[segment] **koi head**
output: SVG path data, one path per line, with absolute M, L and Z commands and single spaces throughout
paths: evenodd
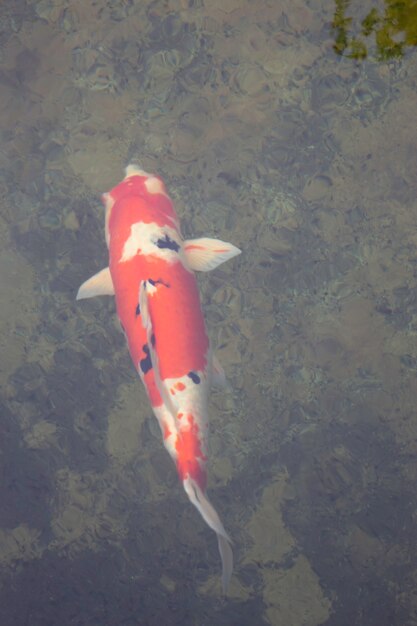
M 102 199 L 105 209 L 105 234 L 107 246 L 109 247 L 110 238 L 109 227 L 111 212 L 114 205 L 117 201 L 129 196 L 137 196 L 148 199 L 156 195 L 162 195 L 169 199 L 165 186 L 162 180 L 159 176 L 148 173 L 135 164 L 130 164 L 126 167 L 125 174 L 125 178 L 116 186 L 110 191 L 102 195 Z

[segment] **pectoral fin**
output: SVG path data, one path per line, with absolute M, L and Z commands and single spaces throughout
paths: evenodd
M 109 268 L 108 266 L 84 282 L 80 287 L 77 294 L 76 299 L 77 300 L 85 299 L 101 295 L 114 295 L 114 288 Z
M 187 261 L 191 269 L 197 271 L 209 271 L 217 267 L 226 261 L 241 253 L 240 249 L 230 243 L 215 239 L 207 238 L 200 238 L 185 241 L 183 247 Z

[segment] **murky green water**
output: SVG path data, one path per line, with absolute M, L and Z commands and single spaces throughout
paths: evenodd
M 412 626 L 417 623 L 417 421 L 415 403 L 417 388 L 417 205 L 416 160 L 417 55 L 409 32 L 382 20 L 393 3 L 284 0 L 3 1 L 0 7 L 0 387 L 1 393 L 0 620 L 1 626 L 213 626 Z M 100 194 L 118 183 L 130 159 L 162 175 L 181 215 L 184 235 L 221 237 L 240 247 L 244 254 L 200 280 L 209 332 L 230 384 L 226 392 L 214 391 L 211 404 L 211 456 L 209 493 L 234 541 L 236 567 L 228 599 L 221 596 L 216 538 L 188 502 L 160 440 L 144 392 L 132 366 L 110 299 L 74 303 L 79 283 L 106 264 Z M 384 28 L 403 54 L 382 61 L 375 33 Z M 333 51 L 343 9 L 346 47 Z M 366 46 L 367 58 L 361 62 L 351 57 L 359 40 Z M 377 11 L 373 32 L 364 35 L 362 22 Z M 414 3 L 402 3 L 414 16 Z

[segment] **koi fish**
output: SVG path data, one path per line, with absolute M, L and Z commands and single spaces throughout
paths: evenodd
M 224 372 L 211 351 L 206 331 L 194 270 L 208 271 L 240 253 L 238 248 L 229 243 L 209 238 L 183 240 L 177 215 L 161 178 L 147 173 L 131 163 L 126 169 L 125 179 L 102 197 L 105 208 L 105 236 L 109 254 L 109 265 L 82 284 L 77 294 L 77 300 L 103 295 L 114 295 L 119 319 L 127 340 L 130 355 L 144 385 L 154 413 L 159 424 L 165 447 L 175 464 L 187 496 L 211 529 L 216 533 L 222 564 L 222 587 L 227 591 L 233 568 L 233 556 L 230 539 L 215 509 L 206 495 L 207 478 L 208 396 L 211 385 L 224 382 Z

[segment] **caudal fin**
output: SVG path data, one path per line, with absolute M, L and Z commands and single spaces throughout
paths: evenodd
M 233 568 L 233 553 L 231 547 L 231 540 L 226 531 L 215 509 L 208 499 L 206 495 L 199 486 L 192 478 L 188 476 L 183 481 L 184 488 L 190 500 L 200 513 L 208 525 L 217 535 L 219 550 L 222 562 L 222 582 L 223 592 L 226 593 L 228 588 Z

